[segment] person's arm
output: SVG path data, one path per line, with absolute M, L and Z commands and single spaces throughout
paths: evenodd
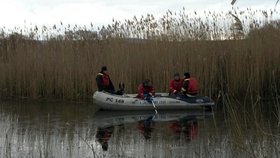
M 140 98 L 144 99 L 143 98 L 144 93 L 143 95 L 143 89 L 141 85 L 137 87 L 139 88 L 137 90 L 138 94 L 137 97 Z
M 103 83 L 102 85 L 103 80 L 102 82 L 102 76 L 101 75 L 97 75 L 96 79 L 98 90 L 99 91 L 100 91 L 104 90 Z
M 184 83 L 184 80 L 182 78 L 180 81 L 180 91 L 181 93 L 182 89 Z
M 182 91 L 182 93 L 186 94 L 187 92 L 188 87 L 189 83 L 189 80 L 185 80 L 183 84 Z
M 170 93 L 174 93 L 175 88 L 174 90 L 173 86 L 173 82 L 172 79 L 169 83 L 169 91 Z
M 110 78 L 109 77 L 109 82 L 110 90 L 115 91 L 114 85 L 113 84 Z
M 152 89 L 152 96 L 155 96 L 155 90 L 153 86 Z

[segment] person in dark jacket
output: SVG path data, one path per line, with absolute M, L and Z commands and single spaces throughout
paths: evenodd
M 187 72 L 185 73 L 184 74 L 184 81 L 182 89 L 182 93 L 185 95 L 196 96 L 198 93 L 198 84 L 197 80 L 193 77 L 192 78 L 188 72 Z
M 155 91 L 151 81 L 147 79 L 145 79 L 138 87 L 138 93 L 137 98 L 146 99 L 146 100 L 151 97 L 155 95 Z
M 115 89 L 113 84 L 108 74 L 108 71 L 106 66 L 104 66 L 100 69 L 102 70 L 97 74 L 96 79 L 98 90 L 99 91 L 105 91 L 111 93 L 115 93 Z
M 174 75 L 174 79 L 172 79 L 169 83 L 169 95 L 175 95 L 181 92 L 181 91 L 183 84 L 184 80 L 180 78 L 180 77 L 179 73 L 175 73 Z

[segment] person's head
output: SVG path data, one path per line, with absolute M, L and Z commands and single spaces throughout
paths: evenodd
M 101 69 L 102 74 L 103 73 L 107 73 L 108 70 L 106 66 L 102 66 Z
M 184 75 L 185 80 L 186 79 L 190 78 L 190 73 L 189 72 L 185 72 Z
M 148 79 L 146 79 L 142 82 L 143 86 L 144 87 L 152 87 L 152 82 Z
M 176 80 L 176 81 L 180 80 L 180 76 L 179 73 L 175 73 L 174 76 L 174 80 Z

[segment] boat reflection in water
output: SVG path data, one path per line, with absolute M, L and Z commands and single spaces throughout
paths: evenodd
M 138 129 L 140 132 L 140 134 L 141 132 L 146 140 L 147 140 L 151 138 L 151 134 L 154 128 L 155 122 L 154 120 L 155 116 L 156 115 L 152 115 L 143 120 L 138 121 Z
M 95 114 L 94 119 L 94 124 L 97 129 L 96 136 L 96 140 L 101 146 L 103 151 L 107 151 L 110 145 L 110 140 L 113 136 L 114 141 L 111 141 L 117 151 L 116 139 L 120 139 L 122 141 L 119 137 L 126 135 L 135 138 L 135 139 L 140 139 L 134 134 L 136 130 L 141 136 L 144 141 L 150 141 L 154 137 L 158 137 L 158 135 L 167 135 L 162 138 L 172 137 L 170 138 L 174 141 L 183 141 L 187 143 L 197 138 L 198 134 L 199 126 L 199 121 L 207 118 L 212 116 L 213 112 L 197 111 L 179 111 L 161 111 L 156 115 L 151 111 L 99 111 Z
M 102 128 L 98 128 L 97 130 L 96 137 L 97 141 L 101 144 L 103 150 L 106 151 L 108 150 L 108 142 L 114 130 L 114 126 L 110 126 L 108 127 Z
M 171 121 L 169 124 L 169 128 L 172 132 L 174 135 L 176 140 L 180 140 L 180 139 L 183 133 L 183 138 L 185 138 L 185 141 L 188 142 L 189 142 L 195 139 L 198 135 L 198 121 L 197 119 L 193 117 L 187 117 L 189 116 L 182 118 L 178 119 L 180 120 Z

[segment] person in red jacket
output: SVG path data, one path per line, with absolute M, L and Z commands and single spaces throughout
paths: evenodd
M 146 99 L 147 99 L 155 95 L 155 90 L 153 86 L 151 81 L 147 79 L 143 81 L 138 87 L 138 93 L 137 98 Z
M 97 74 L 96 79 L 98 90 L 99 91 L 105 91 L 111 93 L 115 94 L 113 93 L 115 93 L 115 89 L 113 84 L 108 74 L 108 71 L 106 66 L 104 66 L 100 69 L 102 70 Z
M 179 73 L 175 73 L 174 75 L 174 79 L 172 79 L 169 83 L 169 95 L 175 95 L 179 93 L 179 91 L 180 93 L 183 85 L 183 81 L 185 80 L 180 79 L 180 77 Z
M 182 93 L 185 95 L 196 96 L 198 93 L 198 84 L 197 80 L 193 77 L 192 78 L 188 72 L 187 72 L 185 73 L 184 74 L 184 81 L 182 89 Z

